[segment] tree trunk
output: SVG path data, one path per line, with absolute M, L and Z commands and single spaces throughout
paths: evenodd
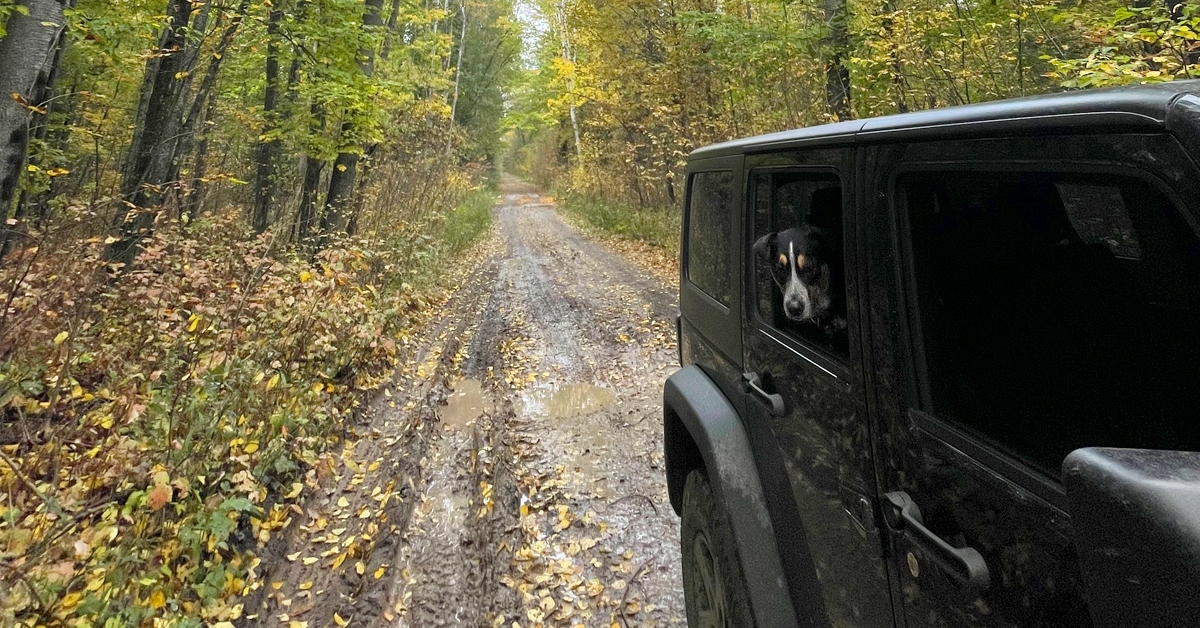
M 197 145 L 191 175 L 192 182 L 184 203 L 184 214 L 189 222 L 198 216 L 203 205 L 206 184 L 204 180 L 207 166 L 207 158 L 209 142 L 209 128 L 202 128 L 200 132 L 200 140 Z M 215 117 L 217 100 L 217 93 L 215 86 L 207 95 L 207 103 L 202 124 L 207 127 L 208 122 Z
M 453 135 L 455 124 L 455 119 L 459 94 L 463 54 L 465 46 L 465 38 L 467 33 L 468 23 L 467 14 L 465 8 L 465 0 L 460 0 L 460 16 L 462 21 L 460 38 L 455 69 L 455 77 L 448 136 L 446 151 L 449 158 L 453 145 Z
M 112 261 L 130 264 L 136 255 L 140 241 L 148 235 L 163 197 L 164 188 L 168 182 L 175 136 L 181 121 L 179 90 L 186 60 L 185 50 L 187 29 L 192 9 L 191 0 L 169 0 L 167 10 L 169 21 L 162 34 L 156 56 L 147 64 L 147 72 L 152 78 L 143 93 L 145 107 L 139 107 L 139 116 L 135 126 L 141 130 L 130 150 L 128 166 L 122 184 L 121 194 L 129 205 L 117 215 L 114 224 L 121 236 L 106 249 L 106 258 Z
M 7 128 L 6 112 L 10 111 L 8 105 L 12 105 L 26 120 L 22 125 L 26 130 L 24 144 L 20 149 L 15 182 L 19 182 L 23 163 L 28 149 L 29 135 L 42 143 L 47 139 L 50 123 L 50 117 L 54 110 L 53 86 L 57 76 L 62 55 L 68 39 L 63 28 L 62 5 L 49 7 L 51 13 L 57 15 L 57 22 L 52 19 L 43 20 L 32 27 L 40 31 L 50 31 L 52 52 L 48 59 L 36 60 L 37 66 L 32 68 L 36 75 L 31 89 L 16 87 L 10 90 L 7 78 L 0 78 L 0 94 L 19 94 L 33 109 L 23 107 L 14 99 L 3 99 L 5 104 L 0 105 L 0 137 L 4 137 L 2 128 Z M 26 191 L 22 191 L 13 217 L 19 224 L 0 226 L 0 262 L 8 254 L 16 241 L 26 229 L 25 220 L 31 203 L 37 206 L 38 223 L 44 222 L 49 189 L 31 199 Z M 0 200 L 3 204 L 3 217 L 7 218 L 12 205 L 11 191 L 6 183 L 0 183 Z M 0 43 L 0 59 L 7 53 L 3 48 L 9 37 Z M 4 168 L 10 161 L 0 157 L 0 170 Z M 7 182 L 10 175 L 6 173 L 0 176 L 0 180 Z M 0 145 L 0 156 L 6 152 L 6 146 Z M 68 0 L 65 5 L 69 9 L 73 4 L 73 0 Z M 58 29 L 47 25 L 58 23 Z M 30 30 L 27 23 L 22 28 L 26 31 Z M 31 7 L 29 18 L 35 16 Z M 27 17 L 17 15 L 10 19 Z M 0 76 L 6 71 L 0 68 Z
M 304 176 L 297 219 L 297 241 L 302 248 L 307 248 L 310 244 L 309 240 L 312 233 L 312 228 L 315 217 L 317 202 L 316 196 L 325 162 L 311 156 L 306 156 L 304 160 Z
M 221 39 L 209 60 L 209 67 L 200 81 L 200 86 L 184 121 L 184 127 L 179 133 L 179 143 L 175 150 L 172 169 L 173 175 L 172 180 L 179 180 L 182 164 L 192 152 L 192 146 L 196 141 L 196 132 L 205 137 L 205 126 L 212 117 L 216 109 L 216 92 L 217 80 L 221 75 L 221 62 L 232 44 L 250 5 L 250 0 L 242 0 L 229 24 L 221 35 Z M 204 176 L 204 160 L 197 147 L 196 159 L 193 163 L 190 183 L 184 203 L 184 213 L 189 221 L 196 216 L 202 196 L 198 190 L 205 185 L 200 179 Z M 205 157 L 208 152 L 208 143 L 203 143 Z M 219 22 L 215 28 L 220 28 Z
M 851 119 L 849 70 L 845 65 L 848 43 L 847 24 L 848 20 L 846 0 L 824 0 L 825 20 L 830 32 L 826 41 L 829 56 L 826 65 L 826 99 L 829 113 L 838 120 L 846 120 Z
M 28 147 L 30 117 L 34 107 L 40 103 L 39 93 L 44 93 L 51 69 L 55 48 L 64 26 L 63 5 L 57 0 L 24 0 L 20 3 L 28 8 L 28 15 L 13 13 L 7 21 L 7 34 L 0 41 L 0 116 L 0 213 L 6 220 L 11 210 L 24 166 Z M 11 94 L 19 95 L 24 104 L 16 100 Z
M 579 126 L 576 112 L 574 70 L 575 57 L 573 45 L 570 39 L 566 10 L 566 0 L 560 0 L 556 8 L 556 18 L 557 18 L 561 49 L 563 58 L 571 63 L 571 73 L 567 78 L 567 88 L 569 96 L 569 115 L 572 127 L 577 158 L 582 158 L 582 151 Z
M 345 229 L 346 222 L 343 216 L 353 193 L 358 161 L 360 157 L 358 152 L 342 152 L 337 155 L 330 179 L 324 213 L 321 220 L 321 248 L 327 243 L 329 235 L 332 231 Z M 364 28 L 382 26 L 382 8 L 383 0 L 365 0 L 366 8 L 363 19 Z M 373 75 L 375 50 L 366 49 L 359 52 L 361 57 L 360 68 L 364 75 L 369 77 Z M 342 128 L 342 137 L 353 134 L 354 125 L 347 121 Z
M 281 143 L 275 133 L 278 129 L 276 111 L 278 102 L 279 80 L 278 40 L 280 36 L 280 23 L 284 14 L 278 8 L 271 10 L 268 21 L 268 36 L 265 75 L 266 84 L 264 96 L 264 114 L 266 125 L 263 135 L 269 136 L 264 140 L 260 140 L 256 157 L 257 171 L 252 225 L 255 233 L 261 233 L 266 230 L 269 221 L 270 209 L 275 187 L 275 168 Z
M 401 0 L 392 0 L 390 16 L 387 22 L 387 30 L 380 55 L 382 59 L 389 59 L 391 49 L 395 35 L 401 4 Z

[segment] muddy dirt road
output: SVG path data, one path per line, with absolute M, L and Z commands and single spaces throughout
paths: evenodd
M 304 628 L 323 626 L 684 626 L 677 520 L 667 501 L 662 458 L 660 397 L 663 380 L 677 368 L 673 331 L 676 289 L 575 232 L 532 187 L 506 176 L 501 201 L 493 211 L 494 232 L 464 262 L 461 285 L 449 297 L 442 314 L 405 342 L 407 357 L 393 384 L 374 401 L 343 449 L 308 475 L 310 496 L 264 562 L 265 584 L 247 603 L 246 613 L 259 624 Z

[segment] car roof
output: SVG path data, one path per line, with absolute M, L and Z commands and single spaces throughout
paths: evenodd
M 690 153 L 690 160 L 783 149 L 880 141 L 890 141 L 1002 132 L 1015 133 L 1094 127 L 1144 129 L 1163 129 L 1172 102 L 1181 95 L 1200 93 L 1200 79 L 1157 84 L 1075 91 L 944 108 L 808 127 L 725 142 L 702 147 Z

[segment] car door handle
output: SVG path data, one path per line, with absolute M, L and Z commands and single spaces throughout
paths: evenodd
M 755 373 L 749 372 L 743 374 L 743 390 L 756 396 L 766 403 L 772 416 L 783 416 L 785 413 L 785 408 L 784 401 L 781 395 L 769 393 L 761 387 L 761 381 L 759 375 Z
M 987 565 L 981 554 L 973 548 L 955 548 L 924 526 L 920 509 L 905 491 L 889 492 L 883 496 L 891 507 L 885 509 L 885 518 L 890 528 L 895 531 L 909 530 L 921 545 L 929 546 L 931 556 L 941 569 L 961 586 L 977 591 L 986 590 L 990 585 L 990 577 Z

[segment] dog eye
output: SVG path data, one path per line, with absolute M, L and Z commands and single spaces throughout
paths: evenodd
M 786 255 L 781 254 L 778 259 L 778 264 L 781 266 L 786 266 L 788 260 L 787 259 Z

